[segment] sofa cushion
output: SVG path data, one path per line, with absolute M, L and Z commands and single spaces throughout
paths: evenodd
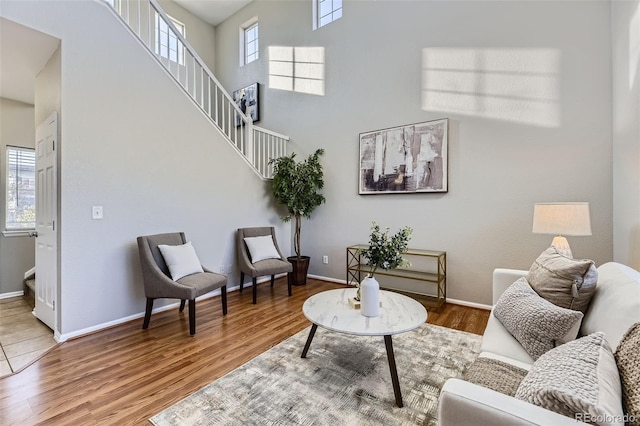
M 534 361 L 520 343 L 504 326 L 492 313 L 489 317 L 482 340 L 481 349 L 481 353 L 488 353 L 498 355 L 500 359 L 508 359 L 514 361 L 513 364 L 523 367 L 532 365 Z
M 604 331 L 612 348 L 616 348 L 627 331 L 633 324 L 640 321 L 640 272 L 619 263 L 610 262 L 602 265 L 598 268 L 598 281 L 594 297 L 582 323 L 581 334 L 587 335 L 597 331 Z
M 510 396 L 514 396 L 521 382 L 526 375 L 528 371 L 512 364 L 491 358 L 483 357 L 478 357 L 468 368 L 463 375 L 463 379 L 465 380 Z
M 616 350 L 615 355 L 616 362 L 620 376 L 622 386 L 623 402 L 623 407 L 629 419 L 633 419 L 633 421 L 629 421 L 629 425 L 640 425 L 640 322 L 633 325 L 624 336 Z
M 502 295 L 494 308 L 493 313 L 496 317 L 505 327 L 520 343 L 531 356 L 534 361 L 543 354 L 554 347 L 556 340 L 563 339 L 576 323 L 582 320 L 583 315 L 581 312 L 567 309 L 554 305 L 541 297 L 534 291 L 523 277 L 514 282 Z
M 543 252 L 533 263 L 527 276 L 527 280 L 532 288 L 542 297 L 554 304 L 561 307 L 586 312 L 595 291 L 598 273 L 593 261 L 585 259 L 573 259 L 559 254 L 556 248 L 552 246 Z
M 517 398 L 578 420 L 600 424 L 623 424 L 623 414 L 621 402 L 621 385 L 614 357 L 604 333 L 598 332 L 557 347 L 541 356 L 532 366 L 528 374 L 522 381 L 516 393 Z

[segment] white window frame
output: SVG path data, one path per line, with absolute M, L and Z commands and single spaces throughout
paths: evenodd
M 258 17 L 253 17 L 240 26 L 239 31 L 239 50 L 240 66 L 244 66 L 259 59 L 259 22 Z M 257 31 L 256 38 L 249 40 L 247 37 L 247 33 L 255 27 Z M 251 42 L 255 42 L 255 49 L 249 49 L 248 47 Z
M 316 30 L 333 22 L 339 19 L 343 16 L 343 0 L 312 0 L 313 30 Z M 321 5 L 324 3 L 330 3 L 330 12 L 322 14 L 321 9 Z M 323 23 L 324 18 L 328 18 L 325 23 Z
M 5 192 L 6 196 L 5 215 L 5 221 L 4 226 L 6 231 L 17 231 L 34 230 L 36 225 L 35 220 L 35 199 L 36 191 L 35 187 L 36 181 L 36 168 L 35 149 L 8 145 L 6 148 L 6 173 Z M 18 206 L 10 206 L 10 202 L 11 198 L 10 193 L 15 191 L 16 204 L 19 203 L 19 198 L 20 192 L 16 186 L 12 187 L 12 183 L 17 186 L 18 177 L 19 169 L 13 179 L 11 178 L 12 158 L 14 158 L 15 164 L 13 168 L 18 167 L 23 164 L 18 157 L 19 153 L 23 155 L 27 153 L 32 155 L 32 160 L 27 158 L 27 163 L 32 162 L 32 181 L 29 190 L 33 190 L 33 206 L 34 222 L 19 222 L 27 226 L 19 226 L 13 225 L 18 222 L 12 222 L 13 226 L 9 226 L 10 211 Z M 10 151 L 15 151 L 14 155 Z M 26 178 L 23 175 L 22 179 Z
M 155 26 L 155 53 L 161 57 L 180 65 L 185 65 L 185 47 L 178 37 L 174 33 L 172 29 L 167 25 L 160 14 L 156 13 Z M 186 38 L 186 26 L 181 22 L 171 16 L 167 15 L 171 22 L 182 36 Z M 168 36 L 167 51 L 164 55 L 161 48 L 161 40 L 166 39 Z M 166 26 L 167 32 L 162 31 L 161 23 Z M 175 53 L 175 60 L 171 58 L 174 51 Z M 173 49 L 171 45 L 175 42 L 175 49 Z

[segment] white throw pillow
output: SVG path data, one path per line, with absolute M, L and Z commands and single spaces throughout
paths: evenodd
M 157 245 L 166 263 L 173 280 L 176 281 L 183 277 L 191 274 L 204 272 L 200 262 L 190 241 L 184 244 L 175 246 L 165 245 Z
M 280 259 L 280 255 L 274 245 L 271 235 L 266 236 L 252 237 L 243 238 L 251 255 L 252 263 L 268 259 Z

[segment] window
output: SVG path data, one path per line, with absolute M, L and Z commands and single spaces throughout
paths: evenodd
M 240 28 L 241 41 L 240 46 L 240 55 L 241 61 L 240 66 L 245 65 L 259 59 L 259 27 L 257 18 L 253 18 L 245 23 Z
M 334 21 L 342 17 L 342 0 L 313 0 L 313 30 L 317 29 Z
M 6 225 L 6 230 L 12 230 L 35 229 L 35 153 L 34 149 L 13 147 L 7 146 L 7 178 L 6 182 L 7 188 Z
M 184 66 L 184 46 L 175 33 L 164 20 L 160 15 L 156 13 L 156 20 L 155 24 L 156 30 L 156 34 L 155 53 L 166 59 Z M 171 22 L 182 36 L 185 37 L 185 25 L 169 16 Z

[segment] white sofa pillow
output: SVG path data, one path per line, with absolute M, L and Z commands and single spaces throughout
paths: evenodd
M 176 281 L 183 277 L 191 274 L 204 272 L 200 262 L 190 241 L 184 244 L 175 246 L 165 245 L 157 245 L 166 263 L 173 280 Z
M 529 372 L 522 381 L 516 393 L 517 398 L 586 423 L 594 423 L 600 425 L 623 425 L 622 393 L 620 379 L 613 354 L 603 332 L 598 332 L 565 344 L 551 350 L 541 356 L 532 366 Z
M 280 259 L 280 255 L 275 247 L 271 234 L 266 236 L 250 237 L 243 238 L 250 252 L 252 264 L 267 259 Z

